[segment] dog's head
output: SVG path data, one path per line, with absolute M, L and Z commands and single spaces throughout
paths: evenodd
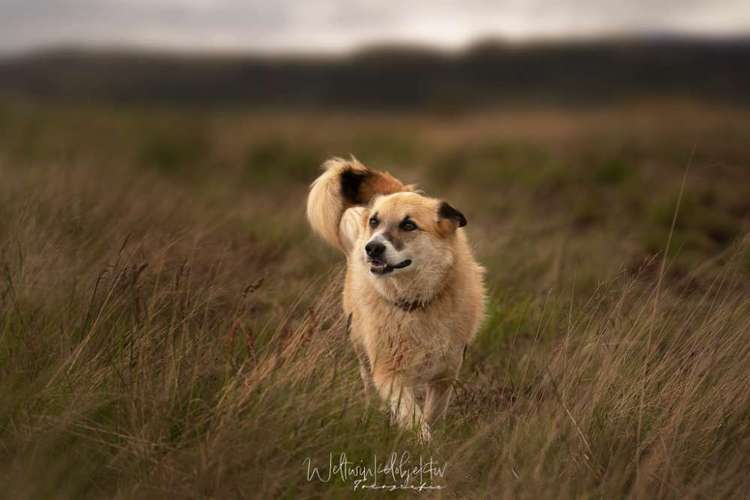
M 365 231 L 364 244 L 361 250 L 361 256 L 368 266 L 372 276 L 378 279 L 406 273 L 442 273 L 453 264 L 454 256 L 453 247 L 457 229 L 466 225 L 466 219 L 463 214 L 444 201 L 430 198 L 414 192 L 400 192 L 375 198 L 368 209 L 363 212 Z

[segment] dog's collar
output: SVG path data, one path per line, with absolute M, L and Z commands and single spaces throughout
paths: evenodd
M 410 300 L 403 298 L 394 301 L 390 301 L 391 304 L 402 311 L 407 312 L 421 311 L 425 310 L 430 306 L 444 294 L 446 290 L 446 286 L 443 286 L 438 292 L 428 299 L 416 300 Z
M 425 302 L 417 300 L 413 301 L 409 301 L 405 299 L 402 299 L 392 303 L 396 306 L 396 307 L 406 312 L 413 312 L 417 310 L 424 310 L 432 302 Z
M 415 300 L 401 299 L 391 302 L 394 306 L 406 312 L 422 311 L 428 308 L 433 303 L 441 297 L 445 291 L 445 286 L 439 292 L 427 300 Z

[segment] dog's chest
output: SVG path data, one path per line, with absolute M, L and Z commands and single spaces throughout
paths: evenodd
M 359 343 L 364 347 L 372 368 L 377 365 L 381 368 L 409 374 L 419 378 L 430 378 L 450 368 L 456 361 L 456 353 L 462 352 L 463 347 L 454 335 L 455 319 L 451 314 L 440 315 L 428 310 L 405 311 L 393 306 L 375 308 L 355 314 L 352 325 L 352 340 Z

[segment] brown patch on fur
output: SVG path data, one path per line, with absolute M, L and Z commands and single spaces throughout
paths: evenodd
M 362 204 L 361 197 L 362 184 L 370 177 L 374 174 L 367 169 L 363 170 L 359 170 L 352 168 L 347 168 L 340 173 L 340 184 L 341 194 L 343 198 L 348 205 L 355 205 Z
M 381 172 L 372 170 L 365 166 L 356 162 L 351 162 L 348 168 L 341 171 L 340 178 L 341 192 L 343 198 L 348 206 L 368 205 L 375 195 L 386 195 L 409 190 L 406 186 L 387 172 Z
M 366 178 L 362 183 L 360 187 L 359 198 L 360 204 L 368 204 L 375 195 L 385 195 L 405 191 L 406 187 L 402 183 L 386 172 L 377 172 L 371 171 L 373 175 Z

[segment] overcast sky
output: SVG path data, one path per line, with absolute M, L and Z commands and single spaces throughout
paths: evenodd
M 0 51 L 11 52 L 53 45 L 133 45 L 177 49 L 330 52 L 344 52 L 363 45 L 386 42 L 407 42 L 426 43 L 448 48 L 459 48 L 480 37 L 497 36 L 516 41 L 553 37 L 679 33 L 719 36 L 750 34 L 750 0 L 400 0 L 268 0 L 0 0 Z

